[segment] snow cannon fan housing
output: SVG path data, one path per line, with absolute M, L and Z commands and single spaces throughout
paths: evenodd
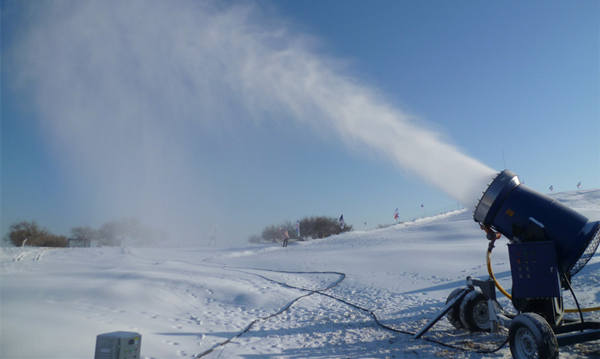
M 553 241 L 556 251 L 558 268 L 561 273 L 572 277 L 583 268 L 595 252 L 600 242 L 600 221 L 592 222 L 580 214 L 549 197 L 534 191 L 521 184 L 517 176 L 509 170 L 504 170 L 498 174 L 485 191 L 474 211 L 474 220 L 482 225 L 489 226 L 506 236 L 510 241 L 518 243 L 540 241 Z

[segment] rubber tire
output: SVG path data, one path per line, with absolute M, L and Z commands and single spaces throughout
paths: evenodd
M 489 331 L 491 326 L 489 320 L 484 324 L 480 319 L 479 323 L 476 319 L 477 318 L 481 319 L 482 317 L 489 318 L 487 298 L 479 290 L 473 290 L 464 297 L 460 305 L 460 320 L 464 328 L 472 332 Z
M 446 315 L 446 317 L 451 324 L 453 326 L 457 329 L 463 328 L 462 322 L 460 320 L 460 308 L 461 302 L 464 298 L 456 303 L 455 303 Z M 448 303 L 462 292 L 467 291 L 473 290 L 469 288 L 457 288 L 452 291 L 447 297 L 446 304 Z
M 509 341 L 512 357 L 516 359 L 521 359 L 534 358 L 536 353 L 538 358 L 555 359 L 559 358 L 559 349 L 556 337 L 551 327 L 545 319 L 541 315 L 534 313 L 523 313 L 514 318 L 511 322 L 509 330 Z M 524 351 L 530 351 L 532 354 L 524 353 Z

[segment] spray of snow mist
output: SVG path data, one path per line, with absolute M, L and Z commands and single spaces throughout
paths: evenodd
M 315 40 L 291 32 L 286 24 L 277 23 L 252 4 L 231 5 L 219 2 L 134 0 L 130 1 L 56 1 L 31 4 L 27 11 L 27 27 L 12 49 L 12 61 L 18 64 L 18 86 L 34 94 L 42 126 L 69 156 L 79 173 L 105 174 L 93 189 L 105 203 L 122 207 L 156 223 L 162 221 L 183 227 L 182 221 L 197 224 L 200 218 L 209 218 L 217 205 L 209 189 L 203 189 L 202 178 L 189 178 L 194 156 L 184 146 L 201 133 L 209 134 L 216 128 L 235 128 L 236 120 L 259 121 L 265 119 L 294 119 L 318 130 L 337 134 L 350 145 L 366 145 L 384 154 L 400 166 L 427 180 L 467 206 L 473 205 L 495 172 L 442 140 L 439 135 L 420 126 L 403 111 L 387 103 L 371 88 L 357 82 L 341 69 L 340 62 L 322 55 L 312 46 Z M 204 210 L 196 208 L 200 203 L 207 204 Z

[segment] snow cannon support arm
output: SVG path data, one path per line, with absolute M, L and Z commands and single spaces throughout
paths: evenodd
M 501 233 L 495 231 L 488 225 L 482 225 L 484 224 L 480 225 L 481 229 L 486 233 L 486 238 L 490 241 L 489 243 L 488 252 L 491 252 L 494 247 L 494 245 L 495 241 L 501 237 Z

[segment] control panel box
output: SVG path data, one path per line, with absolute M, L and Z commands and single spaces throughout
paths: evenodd
M 118 331 L 116 332 L 106 333 L 98 335 L 96 341 L 95 355 L 94 359 L 140 359 L 141 339 L 141 334 L 133 332 Z
M 540 298 L 561 297 L 559 274 L 555 247 L 553 242 L 549 241 L 541 241 L 539 242 L 514 243 L 508 244 L 513 286 L 512 289 L 512 294 L 514 298 Z

